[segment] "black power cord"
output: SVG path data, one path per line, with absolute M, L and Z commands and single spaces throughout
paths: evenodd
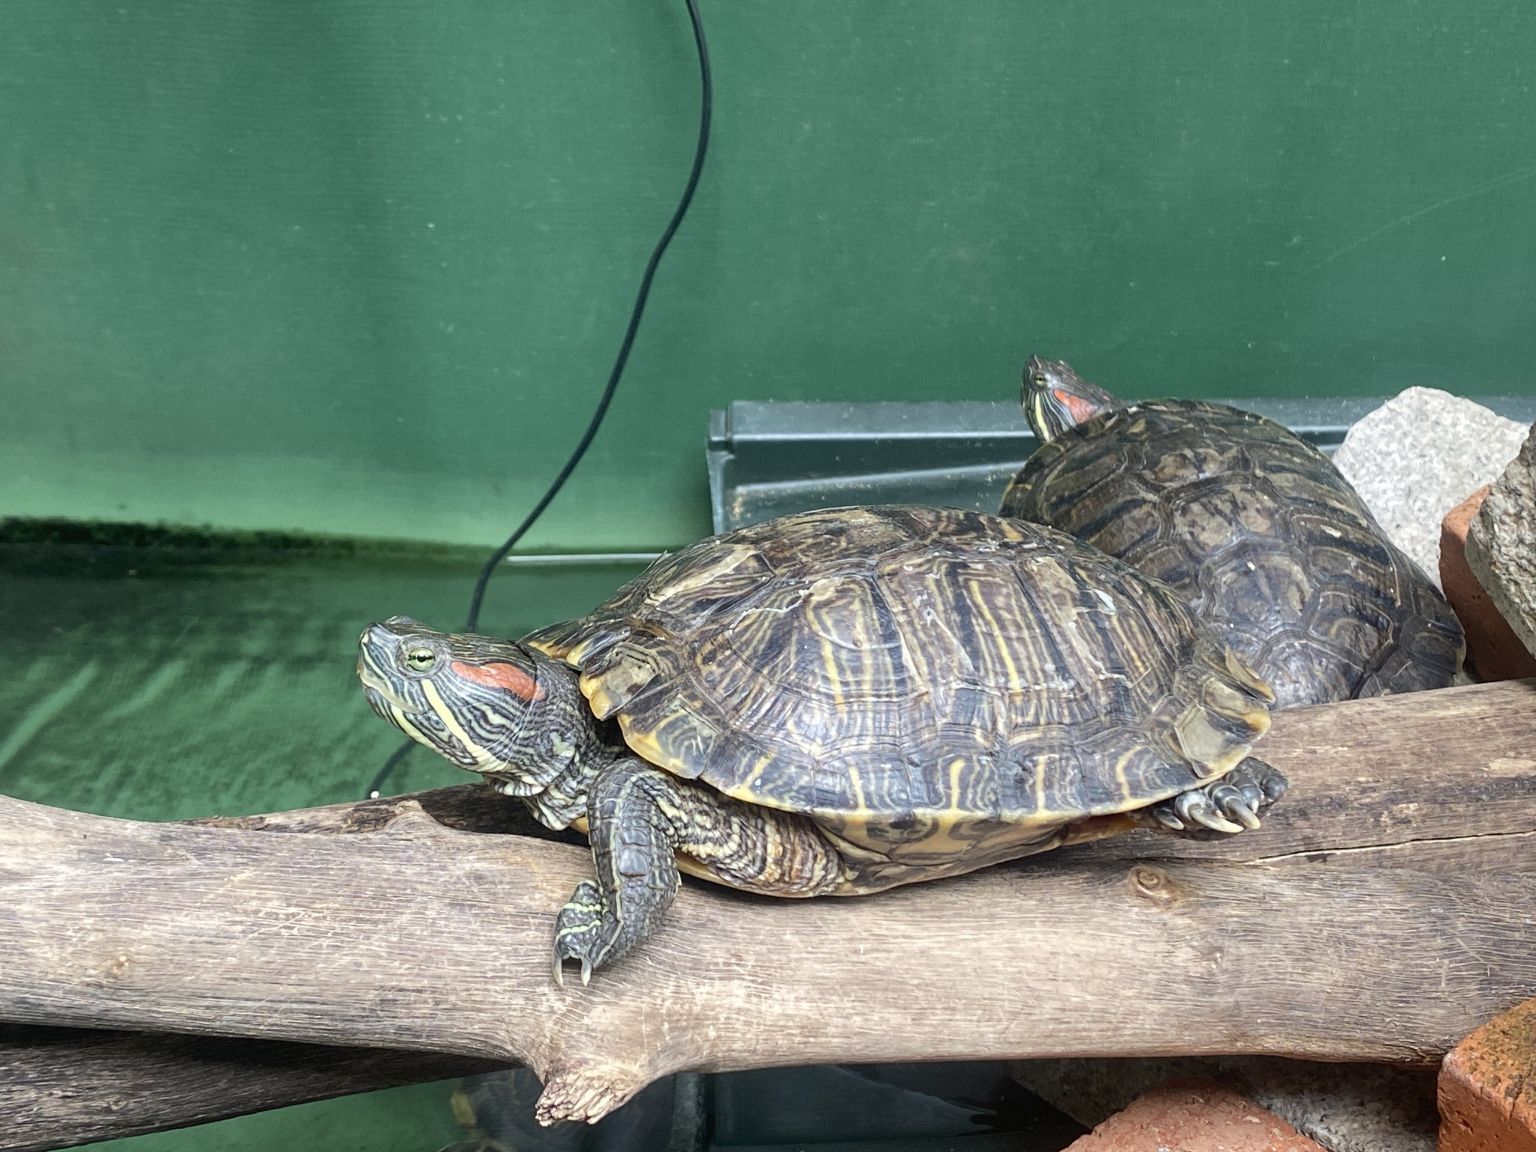
M 607 382 L 582 437 L 543 495 L 503 544 L 486 561 L 475 584 L 464 632 L 473 632 L 477 626 L 488 584 L 494 572 L 557 496 L 590 447 L 604 419 L 629 358 L 659 264 L 688 211 L 701 177 L 708 148 L 712 116 L 712 76 L 706 39 L 696 0 L 685 0 L 697 51 L 701 87 L 699 131 L 693 161 L 684 191 L 645 268 L 624 336 Z M 365 797 L 376 797 L 388 777 L 416 744 L 407 740 L 386 761 L 369 785 Z

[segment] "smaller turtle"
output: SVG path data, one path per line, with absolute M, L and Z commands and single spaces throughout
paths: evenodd
M 372 625 L 362 633 L 357 670 L 372 708 L 411 737 L 522 800 L 544 825 L 586 832 L 597 867 L 555 919 L 555 978 L 566 960 L 580 962 L 582 978 L 626 953 L 653 930 L 678 891 L 680 868 L 718 883 L 780 897 L 862 894 L 964 872 L 1144 824 L 1192 834 L 1242 832 L 1286 789 L 1284 776 L 1247 753 L 1268 726 L 1269 688 L 1217 642 L 1171 589 L 1055 530 L 973 512 L 922 507 L 841 508 L 790 515 L 703 540 L 660 560 L 589 615 L 515 641 L 438 632 L 402 616 Z
M 1460 623 L 1442 594 L 1411 558 L 1392 544 L 1362 500 L 1326 455 L 1273 420 L 1226 405 L 1175 399 L 1128 403 L 1080 377 L 1066 362 L 1031 357 L 1024 372 L 1020 399 L 1041 446 L 1022 467 L 1002 498 L 1001 513 L 1064 530 L 1175 588 L 1275 693 L 1278 708 L 1450 686 L 1465 648 Z

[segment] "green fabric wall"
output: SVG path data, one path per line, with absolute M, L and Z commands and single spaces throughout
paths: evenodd
M 735 399 L 1009 398 L 1028 352 L 1058 354 L 1129 395 L 1386 393 L 1416 383 L 1475 393 L 1531 389 L 1536 343 L 1536 6 L 1525 0 L 1236 4 L 1223 0 L 1073 4 L 1026 0 L 701 0 L 719 80 L 715 147 L 696 206 L 665 265 L 620 398 L 590 459 L 530 544 L 577 549 L 669 545 L 708 530 L 703 453 L 707 409 Z M 0 34 L 0 514 L 65 515 L 493 542 L 523 513 L 578 435 L 608 370 L 643 262 L 682 185 L 695 129 L 696 77 L 682 0 L 139 0 L 5 0 Z

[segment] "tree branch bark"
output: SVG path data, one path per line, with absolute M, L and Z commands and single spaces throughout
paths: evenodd
M 299 1044 L 238 1038 L 97 1031 L 0 1024 L 0 1148 L 8 1152 L 34 1152 L 208 1122 L 267 1109 L 365 1091 L 492 1071 L 504 1065 L 500 1062 L 470 1057 Z
M 1536 956 L 1528 913 L 1536 896 L 1536 682 L 1480 686 L 1281 713 L 1259 750 L 1295 782 L 1261 830 L 1223 841 L 1194 842 L 1142 833 L 865 899 L 776 902 L 688 883 L 662 932 L 587 987 L 554 985 L 549 972 L 552 914 L 591 865 L 583 848 L 478 830 L 507 826 L 508 805 L 478 787 L 299 813 L 175 826 L 122 822 L 0 798 L 0 1019 L 21 1023 L 232 1036 L 426 1052 L 532 1065 L 545 1082 L 544 1116 L 596 1119 L 658 1075 L 785 1064 L 1081 1055 L 1272 1054 L 1331 1060 L 1432 1061 L 1484 1019 L 1536 993 Z M 352 835 L 279 835 L 333 829 Z

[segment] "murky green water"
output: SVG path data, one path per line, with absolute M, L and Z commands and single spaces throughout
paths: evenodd
M 0 548 L 0 626 L 12 672 L 0 680 L 0 790 L 17 797 L 116 816 L 156 820 L 285 809 L 355 799 L 401 737 L 368 710 L 353 673 L 358 631 L 372 619 L 403 612 L 446 629 L 461 626 L 477 564 L 467 558 L 332 559 L 268 553 L 232 561 L 223 554 L 181 548 L 158 553 L 119 548 L 55 550 Z M 639 565 L 506 566 L 493 583 L 480 626 L 483 631 L 513 635 L 589 608 L 639 569 Z M 388 787 L 401 792 L 471 779 L 424 751 L 412 753 Z

